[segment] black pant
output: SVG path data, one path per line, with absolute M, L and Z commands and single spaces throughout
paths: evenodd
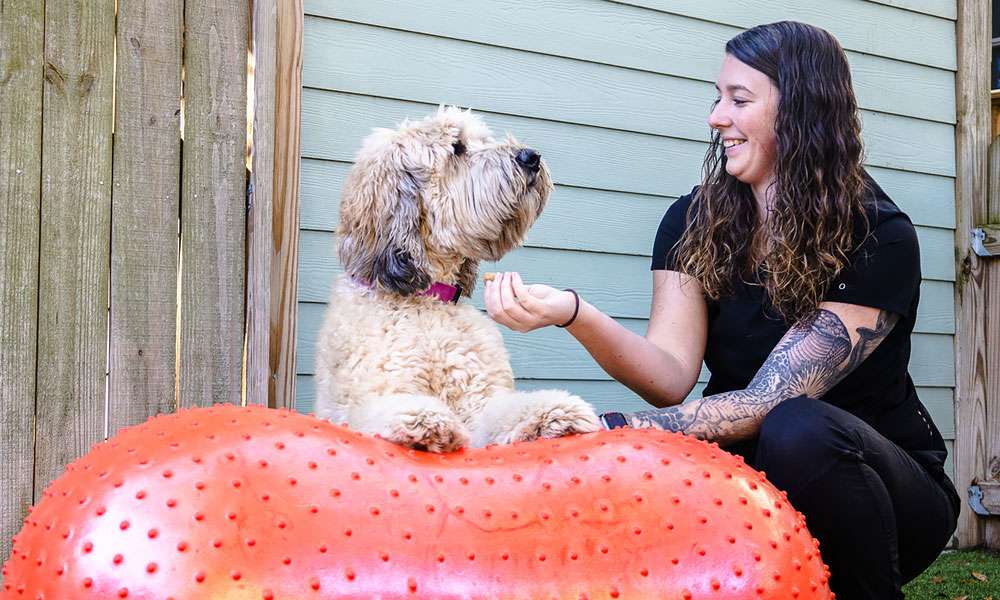
M 956 494 L 945 476 L 940 482 L 909 455 L 856 416 L 824 402 L 803 397 L 782 402 L 767 415 L 756 440 L 726 448 L 744 456 L 756 469 L 762 470 L 776 487 L 786 491 L 793 506 L 805 515 L 808 529 L 820 542 L 820 553 L 831 571 L 830 586 L 840 600 L 902 599 L 901 586 L 925 570 L 945 547 L 957 524 Z

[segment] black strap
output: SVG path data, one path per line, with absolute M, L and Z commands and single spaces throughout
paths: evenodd
M 628 426 L 627 422 L 623 414 L 618 412 L 601 413 L 600 418 L 606 429 L 610 430 L 618 428 L 623 428 Z

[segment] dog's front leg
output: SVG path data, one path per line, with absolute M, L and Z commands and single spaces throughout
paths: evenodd
M 435 452 L 449 452 L 468 445 L 469 437 L 468 431 L 455 414 L 439 399 L 431 396 L 412 394 L 393 394 L 367 398 L 362 402 L 348 410 L 347 418 L 348 424 L 352 429 L 378 435 L 385 439 L 407 447 Z
M 540 390 L 536 391 L 512 391 L 499 393 L 487 401 L 484 407 L 472 420 L 472 441 L 474 446 L 482 446 L 492 443 L 504 444 L 541 438 L 554 438 L 572 434 L 593 432 L 601 429 L 599 418 L 593 408 L 579 397 L 563 390 Z

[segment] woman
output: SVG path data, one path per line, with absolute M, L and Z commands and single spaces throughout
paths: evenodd
M 918 398 L 907 368 L 920 284 L 919 250 L 913 225 L 862 168 L 861 128 L 846 57 L 837 40 L 822 29 L 799 23 L 781 22 L 750 29 L 729 41 L 716 86 L 719 94 L 708 121 L 713 131 L 702 184 L 670 206 L 658 229 L 653 251 L 653 301 L 646 337 L 630 332 L 572 292 L 541 285 L 525 286 L 516 273 L 505 273 L 485 286 L 486 307 L 493 320 L 521 332 L 549 325 L 565 326 L 608 373 L 659 409 L 627 414 L 602 414 L 606 426 L 654 427 L 694 435 L 740 453 L 788 496 L 804 515 L 832 572 L 831 587 L 841 598 L 902 598 L 901 586 L 924 570 L 945 546 L 955 527 L 960 500 L 943 470 L 946 451 L 942 438 Z M 713 373 L 702 398 L 681 404 L 696 383 L 703 359 Z

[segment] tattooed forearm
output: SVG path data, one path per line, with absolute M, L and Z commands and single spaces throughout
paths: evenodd
M 656 428 L 687 433 L 703 439 L 727 443 L 750 437 L 756 433 L 763 418 L 772 408 L 783 400 L 804 395 L 813 398 L 819 398 L 861 364 L 889 333 L 898 319 L 897 315 L 880 310 L 874 329 L 860 327 L 856 329 L 859 339 L 853 346 L 847 329 L 839 317 L 831 311 L 820 309 L 808 319 L 795 324 L 776 346 L 746 389 L 718 394 L 669 408 L 633 413 L 626 417 L 631 426 Z

